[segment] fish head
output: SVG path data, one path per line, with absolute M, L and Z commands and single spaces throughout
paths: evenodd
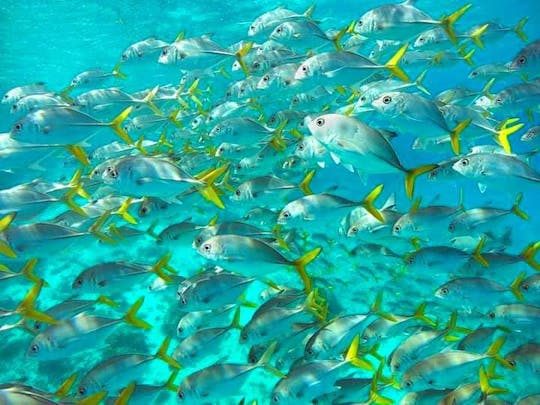
M 307 218 L 307 214 L 301 200 L 296 200 L 287 204 L 280 212 L 278 216 L 278 224 L 293 226 L 296 223 L 301 222 L 305 218 Z
M 217 233 L 217 228 L 214 226 L 207 226 L 195 237 L 192 243 L 192 247 L 196 249 L 198 249 L 203 243 L 204 242 L 209 239 Z
M 416 380 L 415 376 L 411 373 L 410 372 L 406 372 L 403 376 L 400 384 L 400 388 L 403 390 L 408 391 L 414 391 L 415 389 L 414 387 Z
M 163 64 L 175 64 L 181 61 L 187 57 L 187 54 L 173 44 L 174 45 L 167 46 L 163 48 L 158 59 L 158 63 Z
M 356 22 L 354 28 L 354 33 L 362 35 L 368 37 L 373 34 L 382 29 L 383 25 L 378 22 L 381 20 L 381 13 L 379 9 L 372 9 L 363 14 Z
M 181 384 L 178 389 L 177 394 L 177 399 L 179 403 L 191 404 L 202 403 L 206 403 L 205 401 L 201 402 L 201 397 L 197 391 L 196 387 L 192 387 L 188 376 Z
M 262 22 L 257 19 L 249 26 L 248 31 L 248 37 L 252 37 L 258 34 L 263 31 L 264 27 L 262 23 Z
M 537 138 L 540 134 L 540 126 L 536 126 L 531 128 L 520 138 L 520 140 L 525 142 L 529 142 Z
M 38 359 L 45 359 L 49 358 L 49 354 L 53 352 L 53 345 L 49 337 L 44 333 L 40 333 L 34 337 L 29 346 L 26 352 L 26 357 L 31 358 Z
M 105 170 L 102 173 L 102 180 L 105 184 L 112 185 L 118 184 L 122 180 L 121 173 L 117 164 L 112 164 L 114 165 L 107 166 Z
M 530 51 L 530 48 L 525 48 L 515 56 L 508 66 L 509 70 L 514 71 L 523 71 L 528 69 L 534 63 L 534 58 Z
M 391 115 L 395 115 L 399 114 L 402 110 L 403 104 L 403 96 L 398 92 L 387 92 L 382 94 L 371 103 L 374 108 L 378 111 L 384 114 Z
M 189 312 L 179 320 L 177 327 L 177 338 L 184 339 L 192 335 L 196 331 L 196 327 L 193 321 L 194 317 L 190 316 L 194 312 Z
M 233 128 L 231 125 L 227 125 L 227 122 L 221 122 L 216 125 L 210 130 L 209 135 L 211 137 L 218 137 L 216 136 L 225 137 L 229 137 L 233 135 Z
M 408 237 L 416 235 L 415 224 L 412 217 L 408 214 L 404 214 L 396 221 L 392 228 L 392 234 L 395 236 L 404 237 Z
M 232 200 L 239 201 L 244 201 L 253 199 L 254 197 L 252 190 L 251 184 L 249 182 L 245 182 L 245 183 L 240 184 L 231 197 Z
M 285 22 L 281 24 L 280 24 L 274 29 L 270 35 L 270 39 L 277 40 L 291 39 L 294 35 L 294 31 L 292 26 L 289 22 Z
M 474 101 L 474 106 L 483 108 L 484 109 L 488 109 L 494 106 L 495 102 L 493 98 L 493 100 L 485 95 L 483 95 Z
M 465 176 L 469 176 L 474 177 L 478 164 L 479 158 L 475 158 L 472 156 L 465 156 L 455 162 L 452 166 L 453 170 Z
M 211 259 L 218 259 L 224 255 L 225 251 L 224 247 L 220 241 L 214 237 L 213 237 L 203 242 L 197 249 L 197 252 L 204 257 Z
M 258 88 L 256 89 L 264 89 L 269 88 L 272 82 L 274 77 L 267 73 L 259 80 L 256 87 Z
M 313 62 L 314 60 L 313 58 L 309 58 L 299 66 L 294 75 L 294 79 L 297 80 L 305 80 L 310 78 L 314 76 L 316 72 L 315 71 L 315 67 Z
M 435 292 L 435 296 L 438 298 L 443 299 L 447 299 L 451 296 L 453 292 L 449 283 L 445 283 L 444 285 L 438 288 Z

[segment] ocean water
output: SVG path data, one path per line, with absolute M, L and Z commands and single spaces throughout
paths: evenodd
M 233 70 L 234 55 L 220 56 L 196 66 L 158 64 L 159 52 L 120 65 L 127 79 L 111 78 L 98 84 L 69 90 L 71 100 L 92 89 L 116 87 L 140 100 L 136 92 L 175 85 L 186 91 L 198 77 L 197 92 L 181 95 L 181 102 L 157 94 L 154 103 L 165 118 L 160 124 L 133 130 L 133 118 L 157 113 L 144 107 L 133 109 L 125 123 L 131 138 L 157 142 L 163 133 L 171 146 L 146 144 L 151 157 L 165 156 L 192 176 L 217 168 L 227 168 L 228 185 L 221 175 L 215 183 L 225 207 L 221 209 L 196 192 L 173 192 L 178 183 L 149 176 L 124 188 L 92 172 L 116 164 L 115 158 L 140 153 L 135 149 L 96 154 L 96 147 L 119 140 L 108 127 L 81 143 L 90 163 L 84 166 L 63 147 L 50 145 L 21 152 L 2 137 L 0 157 L 0 190 L 7 190 L 24 184 L 55 199 L 49 202 L 0 198 L 2 218 L 17 213 L 0 238 L 14 249 L 17 257 L 0 256 L 2 275 L 20 271 L 30 260 L 37 259 L 33 272 L 46 281 L 33 305 L 42 312 L 68 299 L 94 300 L 104 294 L 119 306 L 89 305 L 82 317 L 96 315 L 119 320 L 141 296 L 144 302 L 136 315 L 153 326 L 148 331 L 119 322 L 99 334 L 75 333 L 74 341 L 63 342 L 64 330 L 52 335 L 51 347 L 41 341 L 38 356 L 31 349 L 47 332 L 36 336 L 33 320 L 23 318 L 21 301 L 34 284 L 22 276 L 0 278 L 1 337 L 0 403 L 36 403 L 6 393 L 19 382 L 39 392 L 39 400 L 74 402 L 95 392 L 106 392 L 110 401 L 131 382 L 156 386 L 146 397 L 137 390 L 128 403 L 191 403 L 195 404 L 278 403 L 365 403 L 372 401 L 395 403 L 415 403 L 411 393 L 418 393 L 417 403 L 436 404 L 453 390 L 479 382 L 482 370 L 489 370 L 490 385 L 507 390 L 482 400 L 513 403 L 540 392 L 539 359 L 539 300 L 534 255 L 526 263 L 526 247 L 538 248 L 540 219 L 538 178 L 524 181 L 540 171 L 539 141 L 525 142 L 519 139 L 529 128 L 539 125 L 538 92 L 523 104 L 511 103 L 491 114 L 493 128 L 508 118 L 524 124 L 509 140 L 523 167 L 480 181 L 457 175 L 443 182 L 424 174 L 417 178 L 414 194 L 421 208 L 435 208 L 402 235 L 390 235 L 397 217 L 414 211 L 414 200 L 406 195 L 400 170 L 387 173 L 356 166 L 354 174 L 329 156 L 305 160 L 298 157 L 298 132 L 306 139 L 311 136 L 306 124 L 324 114 L 348 112 L 347 104 L 360 98 L 359 85 L 345 75 L 343 81 L 304 82 L 297 90 L 281 88 L 228 98 L 244 106 L 232 116 L 251 118 L 275 130 L 274 113 L 289 109 L 294 96 L 323 84 L 328 94 L 323 100 L 311 99 L 292 109 L 303 113 L 302 119 L 288 121 L 283 133 L 286 148 L 260 147 L 260 158 L 253 159 L 264 136 L 256 135 L 232 156 L 213 156 L 220 142 L 234 142 L 234 138 L 208 136 L 213 127 L 228 116 L 223 111 L 211 114 L 215 121 L 192 126 L 195 118 L 203 122 L 213 108 L 227 99 L 229 86 L 246 78 L 242 70 Z M 314 4 L 313 19 L 322 30 L 341 30 L 384 1 L 251 2 L 101 1 L 3 2 L 0 6 L 0 95 L 18 86 L 42 82 L 50 92 L 61 93 L 78 73 L 94 69 L 111 72 L 128 46 L 153 36 L 170 45 L 181 32 L 187 38 L 207 35 L 224 49 L 245 40 L 264 43 L 269 33 L 248 37 L 248 27 L 260 15 L 282 5 L 300 14 Z M 192 374 L 216 364 L 254 364 L 249 354 L 256 338 L 245 342 L 235 327 L 201 348 L 192 359 L 177 358 L 181 367 L 174 381 L 186 398 L 163 386 L 174 369 L 160 360 L 108 369 L 94 385 L 88 384 L 88 373 L 97 365 L 123 354 L 154 354 L 165 338 L 170 336 L 169 355 L 184 347 L 176 329 L 185 312 L 176 290 L 184 277 L 195 283 L 198 273 L 216 266 L 254 279 L 231 302 L 240 308 L 239 325 L 253 327 L 253 313 L 273 296 L 286 295 L 281 289 L 295 288 L 298 296 L 264 329 L 258 356 L 274 341 L 277 347 L 269 362 L 296 384 L 292 392 L 279 391 L 277 373 L 260 366 L 250 371 L 245 382 L 219 370 L 188 388 Z M 483 49 L 463 38 L 466 53 L 474 49 L 472 68 L 460 58 L 451 42 L 438 49 L 454 52 L 454 62 L 429 63 L 438 52 L 428 55 L 428 62 L 413 63 L 416 50 L 410 45 L 400 65 L 413 81 L 425 71 L 424 94 L 413 86 L 397 90 L 431 99 L 445 90 L 464 87 L 471 90 L 469 109 L 488 81 L 467 78 L 472 69 L 485 64 L 511 62 L 521 49 L 540 38 L 538 2 L 475 1 L 454 27 L 459 34 L 485 22 L 511 28 L 526 16 L 526 42 L 511 30 L 486 40 Z M 309 208 L 303 219 L 277 228 L 278 215 L 286 205 L 304 196 L 297 188 L 237 202 L 233 193 L 244 181 L 271 174 L 295 186 L 312 170 L 316 171 L 310 187 L 315 195 L 329 193 L 358 203 L 380 183 L 385 187 L 374 206 L 392 213 L 384 223 L 389 234 L 383 238 L 372 228 L 359 235 L 346 235 L 356 218 L 382 226 L 355 204 Z M 427 343 L 409 362 L 410 367 L 437 354 L 459 349 L 479 355 L 470 366 L 452 369 L 433 357 L 430 370 L 441 368 L 437 377 L 418 378 L 408 387 L 402 370 L 392 370 L 390 360 L 405 339 L 431 329 L 443 331 L 454 312 L 459 326 L 477 338 L 467 347 L 463 341 L 467 333 L 452 330 L 449 338 Z M 427 117 L 406 125 L 403 115 L 390 117 L 369 110 L 344 118 L 394 132 L 389 143 L 405 169 L 456 158 L 448 142 L 425 149 L 412 148 L 415 137 L 426 137 Z M 382 298 L 379 311 L 392 316 L 394 328 L 382 326 L 380 313 L 350 336 L 342 350 L 320 354 L 317 361 L 334 360 L 335 376 L 317 377 L 316 362 L 305 367 L 308 339 L 328 322 L 352 314 L 368 314 L 379 294 Z M 192 247 L 192 241 L 209 225 L 237 221 L 260 228 L 257 235 L 270 244 L 280 235 L 286 241 L 242 252 L 248 258 L 208 259 Z M 148 274 L 122 280 L 113 288 L 107 280 L 90 292 L 74 288 L 78 275 L 89 267 L 114 262 L 138 263 Z M 304 308 L 303 284 L 293 268 L 267 255 L 271 245 L 290 262 L 319 247 L 323 250 L 306 269 L 326 310 L 324 321 L 313 315 L 319 307 Z M 467 209 L 497 207 L 506 214 L 492 217 L 457 236 L 449 230 L 450 223 Z M 86 220 L 76 216 L 62 200 L 77 169 L 82 177 L 77 183 L 90 195 L 72 195 L 74 202 L 88 212 L 102 201 L 109 205 Z M 437 21 L 467 3 L 420 0 L 414 4 Z M 78 108 L 101 122 L 109 122 L 133 101 L 120 106 L 103 102 L 93 109 Z M 373 366 L 371 371 L 356 367 L 342 359 L 355 334 L 360 336 L 359 355 Z M 8 134 L 25 114 L 11 111 L 12 103 L 0 104 L 0 132 Z M 53 227 L 14 237 L 8 232 L 38 223 L 63 225 L 76 234 L 53 236 Z M 488 131 L 475 138 L 465 130 L 461 144 L 464 157 L 472 146 L 498 146 Z M 533 78 L 534 70 L 527 78 L 510 72 L 497 78 L 489 90 L 491 94 Z M 454 296 L 440 299 L 434 293 L 446 283 L 469 277 L 480 277 L 493 283 L 487 286 L 478 280 L 451 286 Z M 292 62 L 302 62 L 315 53 L 333 50 L 330 41 L 326 47 L 301 46 Z M 148 269 L 168 256 L 170 283 L 164 283 Z M 176 238 L 156 237 L 168 226 L 186 221 L 187 226 Z M 403 36 L 392 50 L 382 53 L 376 63 L 385 64 L 402 43 L 412 44 L 417 36 Z M 51 395 L 74 373 L 75 384 L 63 399 Z M 445 403 L 470 404 L 482 399 L 478 386 L 470 388 L 470 397 Z M 152 183 L 154 196 L 164 199 L 149 204 L 139 186 Z M 226 327 L 232 322 L 233 309 L 220 318 L 206 327 Z M 102 241 L 90 232 L 93 223 L 110 209 L 100 229 Z M 134 224 L 116 214 L 127 198 Z M 490 265 L 484 268 L 473 251 L 483 236 L 486 241 L 480 252 Z M 367 39 L 355 52 L 368 56 L 377 42 Z M 529 216 L 526 220 L 508 211 L 521 194 L 520 209 Z M 505 339 L 496 357 L 487 347 L 501 337 Z M 215 288 L 208 301 L 235 294 Z M 495 328 L 484 337 L 472 334 L 487 326 Z M 413 317 L 423 303 L 427 320 Z M 511 284 L 525 296 L 521 300 L 509 291 Z M 241 158 L 252 158 L 249 167 L 238 167 Z M 516 360 L 513 369 L 504 366 L 503 358 Z M 519 304 L 514 313 L 505 313 L 506 305 Z M 358 377 L 350 386 L 335 380 Z M 428 396 L 422 383 L 438 391 Z M 176 126 L 166 117 L 179 113 Z M 388 76 L 387 69 L 379 67 L 380 79 Z M 73 134 L 89 129 L 72 125 Z M 523 279 L 530 280 L 532 288 L 524 289 Z M 194 68 L 211 68 L 194 74 Z M 270 272 L 263 265 L 273 261 Z M 342 42 L 353 36 L 345 32 Z

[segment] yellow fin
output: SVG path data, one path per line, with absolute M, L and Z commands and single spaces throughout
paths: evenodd
M 120 79 L 127 79 L 127 75 L 122 72 L 121 71 L 122 63 L 120 62 L 118 62 L 114 67 L 111 73 L 112 73 L 112 75 Z
M 89 166 L 90 164 L 88 157 L 86 153 L 82 147 L 75 145 L 67 145 L 66 148 L 79 162 L 85 166 Z
M 460 154 L 460 135 L 463 130 L 467 127 L 469 126 L 472 121 L 472 119 L 468 119 L 459 123 L 451 132 L 450 136 L 452 149 L 455 154 L 458 155 Z
M 372 190 L 368 194 L 363 200 L 361 204 L 370 214 L 381 222 L 386 222 L 383 216 L 377 208 L 373 204 L 377 198 L 378 198 L 382 191 L 384 186 L 383 184 L 379 184 Z
M 132 396 L 136 386 L 135 382 L 132 382 L 120 392 L 119 396 L 115 399 L 114 404 L 115 405 L 128 405 L 131 397 Z
M 125 200 L 117 211 L 113 212 L 113 213 L 118 215 L 122 217 L 126 222 L 133 224 L 137 224 L 137 222 L 135 218 L 130 214 L 129 214 L 128 210 L 132 201 L 134 199 L 130 197 Z
M 312 283 L 310 278 L 307 273 L 306 269 L 307 265 L 317 258 L 322 250 L 321 246 L 313 249 L 291 263 L 295 268 L 297 272 L 301 278 L 304 284 L 305 290 L 308 294 L 312 289 Z
M 20 314 L 23 318 L 28 319 L 32 319 L 41 322 L 54 325 L 59 323 L 59 321 L 47 314 L 43 312 L 36 310 L 34 306 L 35 301 L 41 290 L 43 283 L 39 283 L 34 285 L 20 303 L 15 311 L 16 313 Z
M 485 236 L 483 237 L 482 237 L 475 249 L 472 255 L 474 259 L 484 267 L 489 267 L 489 262 L 481 255 L 481 251 L 486 241 L 487 240 Z
M 435 164 L 428 164 L 426 165 L 420 166 L 416 168 L 405 170 L 405 187 L 406 193 L 409 198 L 412 198 L 414 194 L 415 183 L 418 176 L 422 175 L 435 169 L 439 166 Z
M 532 268 L 537 271 L 540 271 L 540 263 L 539 263 L 535 260 L 535 256 L 540 247 L 540 241 L 537 241 L 539 242 L 529 244 L 523 251 L 520 255 L 525 262 Z
M 77 405 L 97 405 L 101 404 L 101 403 L 107 395 L 107 392 L 103 391 L 99 391 L 99 392 L 93 394 L 81 400 L 76 402 Z
M 526 35 L 523 30 L 523 28 L 527 22 L 528 21 L 528 17 L 524 17 L 518 22 L 514 28 L 514 31 L 516 34 L 522 41 L 527 42 L 528 40 Z
M 175 369 L 179 369 L 182 367 L 181 366 L 177 361 L 167 354 L 167 351 L 169 347 L 171 339 L 170 337 L 166 337 L 159 348 L 155 355 L 156 358 L 158 358 L 166 363 L 170 366 Z
M 528 220 L 529 218 L 528 214 L 525 212 L 520 208 L 520 204 L 522 200 L 523 194 L 519 193 L 516 198 L 515 202 L 511 209 L 512 213 L 513 213 L 520 218 L 524 220 Z
M 450 40 L 453 44 L 457 44 L 457 38 L 456 34 L 454 30 L 454 25 L 458 19 L 462 17 L 462 16 L 473 4 L 467 4 L 456 11 L 449 16 L 442 19 L 441 22 L 443 28 L 448 36 Z
M 124 142 L 132 146 L 134 143 L 129 136 L 127 132 L 123 129 L 121 125 L 129 115 L 133 109 L 132 105 L 124 110 L 114 119 L 108 124 Z
M 60 386 L 54 393 L 53 396 L 61 399 L 64 398 L 69 395 L 69 392 L 75 381 L 76 381 L 77 375 L 78 374 L 74 373 L 63 382 Z
M 359 336 L 357 334 L 352 341 L 348 349 L 345 357 L 345 361 L 349 363 L 358 368 L 361 368 L 369 371 L 373 371 L 374 369 L 373 365 L 366 360 L 359 358 L 358 355 Z
M 395 76 L 407 83 L 410 83 L 410 79 L 406 73 L 398 66 L 399 62 L 408 49 L 409 44 L 404 44 L 384 66 Z
M 315 169 L 308 172 L 302 181 L 299 185 L 299 188 L 305 195 L 309 195 L 313 194 L 312 190 L 310 188 L 310 184 L 316 172 L 316 170 Z
M 485 33 L 490 24 L 488 23 L 489 24 L 485 24 L 478 28 L 471 34 L 471 38 L 474 43 L 480 48 L 483 49 L 484 45 L 481 40 L 481 36 Z
M 136 317 L 136 314 L 142 305 L 144 301 L 144 297 L 141 297 L 133 304 L 123 318 L 125 322 L 135 327 L 143 329 L 150 329 L 153 327 L 148 323 L 141 319 Z
M 518 118 L 511 118 L 506 120 L 501 124 L 500 129 L 496 133 L 496 141 L 507 153 L 511 153 L 511 146 L 508 139 L 508 136 L 514 133 L 524 126 L 523 122 L 509 127 L 508 126 L 518 121 Z

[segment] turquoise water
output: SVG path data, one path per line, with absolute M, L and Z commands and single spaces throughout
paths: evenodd
M 287 166 L 282 164 L 294 155 L 298 140 L 289 132 L 293 128 L 307 138 L 311 131 L 292 120 L 284 130 L 287 148 L 266 153 L 249 169 L 237 170 L 240 157 L 252 157 L 257 151 L 246 149 L 232 157 L 219 158 L 212 155 L 219 142 L 207 136 L 213 122 L 190 129 L 193 118 L 223 101 L 229 85 L 245 78 L 241 70 L 232 71 L 233 55 L 211 68 L 212 76 L 199 75 L 197 98 L 183 96 L 183 104 L 156 96 L 155 103 L 165 117 L 180 110 L 180 128 L 170 122 L 128 132 L 132 138 L 156 142 L 165 132 L 172 161 L 193 176 L 212 168 L 229 166 L 229 189 L 220 176 L 217 185 L 226 208 L 220 208 L 197 193 L 185 193 L 175 200 L 173 188 L 178 184 L 149 178 L 165 201 L 150 208 L 150 214 L 143 215 L 140 189 L 106 188 L 91 171 L 113 155 L 93 155 L 97 138 L 100 146 L 120 139 L 106 127 L 90 141 L 80 143 L 91 161 L 85 167 L 62 147 L 48 146 L 23 153 L 13 161 L 14 151 L 2 143 L 0 189 L 5 190 L 24 183 L 56 200 L 33 210 L 28 202 L 0 202 L 3 216 L 18 211 L 8 230 L 30 224 L 59 222 L 80 234 L 51 241 L 51 228 L 33 236 L 38 242 L 6 240 L 16 252 L 17 258 L 2 257 L 1 265 L 16 273 L 31 259 L 37 259 L 34 272 L 46 281 L 34 305 L 42 312 L 68 299 L 94 300 L 102 293 L 120 305 L 114 309 L 98 303 L 85 312 L 119 320 L 139 297 L 145 297 L 138 316 L 153 326 L 148 331 L 120 323 L 100 335 L 76 336 L 81 345 L 47 360 L 31 355 L 33 321 L 10 328 L 20 319 L 19 314 L 3 318 L 0 384 L 22 383 L 46 393 L 52 393 L 74 372 L 78 380 L 64 401 L 74 401 L 83 378 L 95 365 L 121 354 L 154 354 L 165 337 L 171 337 L 169 354 L 178 347 L 177 324 L 184 313 L 175 293 L 182 277 L 189 278 L 214 265 L 254 278 L 243 295 L 230 303 L 241 303 L 239 325 L 247 325 L 257 308 L 278 292 L 266 284 L 302 290 L 303 285 L 291 266 L 279 264 L 263 270 L 260 249 L 246 260 L 208 260 L 191 247 L 191 241 L 211 222 L 239 221 L 261 228 L 266 241 L 272 241 L 278 213 L 289 203 L 303 196 L 299 190 L 250 201 L 235 201 L 232 194 L 239 185 L 258 176 L 273 174 L 296 186 L 312 168 L 316 173 L 310 187 L 315 194 L 326 192 L 358 202 L 379 183 L 385 186 L 375 205 L 381 210 L 386 199 L 394 195 L 397 213 L 406 214 L 414 203 L 405 194 L 401 172 L 365 175 L 352 173 L 326 155 L 324 168 L 314 159 Z M 510 292 L 470 285 L 454 299 L 438 299 L 434 292 L 449 280 L 479 276 L 508 288 L 518 277 L 531 278 L 536 271 L 518 255 L 539 239 L 538 181 L 521 182 L 514 176 L 498 177 L 481 193 L 476 181 L 461 176 L 448 181 L 429 181 L 425 174 L 416 181 L 415 196 L 421 198 L 420 207 L 444 206 L 457 208 L 444 216 L 427 219 L 433 228 L 420 228 L 413 234 L 379 239 L 371 232 L 352 238 L 338 231 L 350 211 L 329 207 L 302 221 L 284 226 L 280 232 L 289 248 L 273 244 L 289 262 L 320 246 L 323 252 L 306 268 L 318 292 L 328 303 L 327 321 L 350 314 L 367 314 L 378 293 L 382 294 L 381 311 L 396 316 L 410 316 L 425 302 L 425 314 L 441 331 L 456 311 L 458 325 L 473 331 L 483 327 L 502 327 L 467 351 L 485 354 L 490 342 L 503 335 L 506 339 L 499 353 L 507 357 L 518 348 L 527 349 L 511 371 L 497 362 L 496 373 L 503 377 L 490 383 L 509 392 L 488 397 L 511 403 L 539 392 L 538 357 L 538 287 L 523 291 L 524 303 Z M 152 36 L 171 44 L 182 31 L 187 39 L 207 34 L 223 48 L 245 39 L 261 43 L 268 35 L 247 38 L 247 30 L 255 18 L 279 5 L 263 1 L 229 3 L 205 2 L 186 4 L 171 1 L 125 2 L 34 2 L 4 2 L 0 7 L 0 91 L 2 95 L 17 86 L 41 82 L 52 92 L 64 90 L 78 73 L 93 69 L 112 70 L 128 46 Z M 540 9 L 536 2 L 476 1 L 455 26 L 458 33 L 488 21 L 512 27 L 523 17 L 530 18 L 524 29 L 527 43 L 511 32 L 485 42 L 484 50 L 469 42 L 475 67 L 490 63 L 507 63 L 527 44 L 540 38 L 540 29 L 536 22 Z M 301 364 L 307 339 L 324 324 L 300 307 L 297 321 L 286 324 L 281 316 L 270 325 L 280 332 L 263 346 L 277 341 L 277 354 L 269 361 L 283 373 L 299 379 L 307 395 L 280 397 L 281 402 L 310 403 L 317 386 L 307 386 L 308 372 L 296 377 L 293 369 Z M 434 325 L 413 318 L 404 326 L 361 340 L 360 353 L 376 346 L 376 354 L 361 354 L 375 369 L 382 363 L 382 376 L 375 384 L 378 393 L 396 403 L 410 399 L 406 392 L 419 392 L 423 389 L 405 386 L 402 371 L 391 373 L 389 356 L 406 338 Z M 118 289 L 102 284 L 96 292 L 80 292 L 72 286 L 78 274 L 93 265 L 122 261 L 150 267 L 167 254 L 173 281 L 159 289 L 154 274 L 121 281 Z M 70 90 L 72 99 L 93 88 L 118 87 L 130 94 L 160 86 L 178 86 L 185 73 L 180 67 L 157 64 L 158 53 L 142 61 L 129 61 L 120 66 L 127 79 L 112 78 L 98 85 Z M 71 215 L 59 220 L 68 208 L 60 199 L 69 189 L 67 184 L 79 168 L 82 174 L 81 185 L 95 201 L 109 201 L 105 210 L 117 211 L 128 196 L 134 224 L 113 213 L 100 229 L 114 244 L 100 241 L 88 231 L 104 209 L 87 222 Z M 272 402 L 272 391 L 280 378 L 262 367 L 250 373 L 245 385 L 220 373 L 208 396 L 183 403 Z M 403 130 L 402 120 L 367 111 L 355 117 L 374 127 L 397 132 L 390 142 L 405 168 L 441 162 L 454 156 L 448 143 L 436 151 L 412 149 L 416 123 Z M 427 70 L 423 84 L 432 99 L 441 91 L 458 87 L 468 87 L 479 95 L 487 80 L 468 80 L 471 67 L 462 61 L 439 65 L 405 63 L 414 50 L 410 47 L 401 66 L 412 79 Z M 184 361 L 174 384 L 186 384 L 186 377 L 213 364 L 248 364 L 250 344 L 240 342 L 240 331 L 233 328 L 225 333 L 220 343 L 205 344 L 195 360 Z M 524 196 L 519 207 L 530 217 L 526 221 L 510 213 L 462 236 L 472 236 L 457 245 L 447 227 L 459 213 L 460 194 L 464 208 L 491 207 L 509 210 L 520 192 Z M 124 367 L 109 373 L 105 385 L 83 393 L 105 390 L 111 399 L 130 382 L 160 386 L 168 379 L 173 368 L 158 360 L 136 367 Z M 312 16 L 323 30 L 344 28 L 367 11 L 384 3 L 378 1 L 340 3 L 319 1 Z M 287 109 L 295 93 L 281 89 L 270 92 L 253 92 L 252 105 L 237 113 L 277 128 L 269 119 L 276 112 Z M 519 140 L 524 131 L 538 124 L 538 96 L 527 105 L 495 111 L 494 121 L 516 118 L 525 125 L 509 139 L 514 153 L 527 154 L 539 146 Z M 342 112 L 359 86 L 338 81 L 327 86 L 331 96 L 304 104 L 301 110 L 313 119 L 325 113 Z M 441 372 L 450 386 L 421 403 L 437 403 L 441 397 L 462 384 L 479 382 L 478 370 L 487 369 L 492 361 L 488 356 L 464 370 Z M 18 276 L 1 280 L 0 308 L 9 312 L 17 307 L 33 283 Z M 422 0 L 415 5 L 436 19 L 455 11 L 462 4 Z M 433 246 L 458 247 L 465 252 L 461 257 L 453 250 L 441 250 L 415 266 L 406 261 L 415 256 L 411 236 L 421 249 Z M 370 398 L 369 386 L 358 381 L 348 399 L 322 398 L 319 403 L 363 403 Z M 155 240 L 166 227 L 184 221 L 196 227 L 175 240 Z M 457 339 L 439 342 L 419 354 L 418 361 L 445 350 L 456 349 L 464 333 L 451 333 Z M 0 104 L 1 132 L 8 133 L 24 114 L 10 113 L 11 104 Z M 372 378 L 375 370 L 367 371 L 340 362 L 337 378 Z M 127 105 L 84 110 L 102 123 L 112 120 Z M 488 317 L 499 305 L 517 303 L 530 305 L 519 315 Z M 524 79 L 509 73 L 496 80 L 490 91 L 494 94 Z M 471 255 L 482 235 L 487 241 L 482 253 L 491 265 L 484 269 Z M 155 389 L 153 403 L 179 403 L 176 392 Z M 489 135 L 463 143 L 462 153 L 467 153 L 466 146 L 497 145 Z M 282 5 L 302 14 L 312 2 L 292 2 Z M 208 323 L 208 327 L 226 327 L 232 320 L 233 309 L 223 319 Z M 531 170 L 540 171 L 539 158 L 533 154 L 523 158 Z M 252 207 L 273 209 L 258 217 L 246 216 Z M 144 108 L 133 110 L 126 124 L 135 117 L 156 112 Z M 357 51 L 368 56 L 375 42 L 369 40 Z M 73 196 L 75 202 L 90 213 L 85 197 Z M 481 396 L 476 388 L 472 397 L 455 403 L 475 403 Z M 319 358 L 337 360 L 350 344 L 349 340 L 342 351 Z M 327 391 L 339 396 L 339 387 L 326 380 Z M 285 308 L 299 308 L 306 297 L 300 296 Z M 150 402 L 138 394 L 129 403 Z M 364 339 L 374 328 L 357 330 Z M 21 399 L 3 399 L 0 403 L 23 403 Z M 296 61 L 308 58 L 304 46 Z M 396 376 L 393 387 L 384 377 Z M 384 64 L 394 50 L 377 61 Z M 113 157 L 139 152 L 129 149 Z M 418 89 L 411 87 L 399 91 L 414 93 Z M 185 90 L 194 82 L 189 74 Z M 316 87 L 310 82 L 301 91 Z M 502 254 L 515 255 L 506 261 Z M 293 335 L 304 327 L 303 335 Z M 442 49 L 455 49 L 450 43 Z

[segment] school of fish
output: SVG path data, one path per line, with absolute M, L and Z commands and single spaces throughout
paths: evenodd
M 462 21 L 473 5 L 454 1 L 446 14 L 429 15 L 413 0 L 362 10 L 362 4 L 341 27 L 326 30 L 315 5 L 306 10 L 278 7 L 254 17 L 240 42 L 219 45 L 209 36 L 186 31 L 175 38 L 143 38 L 127 47 L 109 67 L 81 72 L 62 89 L 49 89 L 45 83 L 22 84 L 3 95 L 1 111 L 10 117 L 9 132 L 0 134 L 0 321 L 2 370 L 0 404 L 494 404 L 540 404 L 540 211 L 537 204 L 540 191 L 540 39 L 527 37 L 527 16 L 520 16 L 508 26 L 487 20 L 470 27 Z M 508 59 L 477 66 L 474 58 L 512 35 L 522 47 L 505 51 Z M 135 92 L 123 89 L 133 76 L 149 66 L 164 74 L 144 76 L 147 87 Z M 426 83 L 433 73 L 449 79 L 437 95 Z M 452 72 L 465 70 L 469 88 L 454 86 Z

